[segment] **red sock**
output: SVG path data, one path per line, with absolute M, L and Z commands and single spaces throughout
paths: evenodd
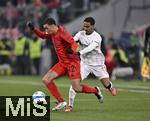
M 51 82 L 46 85 L 49 90 L 53 96 L 57 99 L 58 102 L 64 102 L 64 100 L 58 90 L 55 84 L 56 83 Z
M 87 85 L 81 85 L 82 87 L 82 92 L 85 93 L 95 93 L 93 94 L 97 93 L 97 89 L 89 86 Z

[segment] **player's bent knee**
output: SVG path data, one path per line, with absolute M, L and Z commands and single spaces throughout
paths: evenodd
M 50 82 L 59 76 L 57 73 L 51 70 L 50 71 L 49 70 L 45 76 L 44 76 L 42 80 L 44 80 L 44 82 Z
M 82 88 L 77 87 L 73 87 L 73 90 L 78 93 L 81 93 L 82 92 Z
M 51 79 L 50 79 L 46 76 L 45 75 L 42 79 L 43 83 L 47 84 L 53 80 Z
M 49 81 L 44 78 L 42 78 L 42 80 L 44 84 L 48 84 Z

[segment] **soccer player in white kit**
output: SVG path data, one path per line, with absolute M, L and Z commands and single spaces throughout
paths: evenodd
M 109 75 L 106 68 L 105 63 L 105 58 L 101 50 L 101 43 L 102 39 L 99 33 L 97 33 L 94 29 L 95 22 L 94 18 L 90 17 L 86 17 L 83 24 L 83 30 L 78 32 L 74 37 L 74 39 L 77 43 L 78 41 L 80 46 L 80 51 L 77 53 L 80 55 L 81 61 L 80 67 L 81 69 L 80 71 L 82 80 L 83 80 L 91 73 L 95 75 L 101 81 L 105 88 L 109 90 L 112 95 L 115 96 L 116 94 L 116 90 L 113 86 L 112 88 L 112 84 L 109 79 Z M 75 99 L 76 93 L 72 87 L 73 86 L 70 86 L 69 93 L 69 104 L 67 108 L 66 107 L 65 112 L 72 112 L 73 108 L 74 101 Z M 102 102 L 102 100 L 99 101 Z

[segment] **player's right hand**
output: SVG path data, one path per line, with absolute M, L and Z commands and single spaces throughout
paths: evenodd
M 35 28 L 33 23 L 30 21 L 29 22 L 28 20 L 27 25 L 31 30 L 35 30 L 33 29 Z
M 74 53 L 72 49 L 68 49 L 67 52 L 69 54 L 73 54 Z

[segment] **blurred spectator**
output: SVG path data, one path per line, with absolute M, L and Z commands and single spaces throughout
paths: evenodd
M 0 40 L 4 38 L 9 39 L 7 40 L 12 40 L 12 41 L 17 39 L 20 33 L 18 29 L 16 28 L 11 28 L 13 29 L 9 28 L 1 28 L 0 31 Z
M 74 3 L 73 5 L 74 1 L 62 0 L 62 1 L 57 10 L 58 10 L 59 19 L 59 23 L 66 23 L 73 19 L 75 16 L 74 17 L 75 13 L 74 8 Z
M 113 57 L 113 49 L 111 44 L 108 44 L 107 47 L 107 52 L 105 56 L 105 62 L 107 69 L 108 72 L 110 76 L 111 77 L 113 70 L 116 66 L 116 62 Z
M 126 77 L 133 76 L 133 70 L 129 63 L 129 61 L 123 49 L 122 49 L 116 44 L 114 44 L 113 47 L 113 58 L 115 62 L 116 66 L 113 70 L 112 72 L 111 79 L 114 80 L 118 77 L 124 77 L 124 78 Z
M 4 38 L 0 40 L 0 74 L 5 74 L 10 75 L 12 71 L 11 64 L 11 55 L 12 47 L 10 41 L 9 41 L 5 38 Z
M 145 33 L 144 46 L 144 56 L 150 58 L 150 25 L 146 28 Z
M 24 20 L 28 18 L 29 17 L 25 17 L 26 11 L 27 13 L 27 8 L 25 0 L 18 0 L 17 9 L 19 14 L 18 19 L 19 22 L 16 23 L 16 27 L 17 26 L 21 28 L 23 27 L 24 21 Z
M 123 49 L 120 48 L 119 45 L 115 44 L 113 46 L 113 56 L 117 64 L 117 66 L 121 67 L 125 67 L 129 66 L 129 61 L 126 55 L 126 54 Z
M 105 58 L 105 62 L 107 69 L 108 72 L 111 77 L 112 72 L 116 65 L 116 62 L 114 60 L 113 55 L 114 57 L 113 52 L 113 45 L 115 42 L 115 40 L 113 36 L 113 32 L 110 32 L 108 38 L 107 42 L 105 43 L 107 43 L 106 46 L 107 44 L 106 49 Z
M 29 68 L 28 57 L 28 50 L 29 46 L 28 45 L 27 38 L 22 35 L 20 35 L 20 36 L 15 42 L 15 46 L 14 51 L 16 58 L 15 70 L 16 68 L 15 72 L 16 74 L 23 75 L 29 74 L 29 70 L 30 66 Z
M 140 78 L 140 67 L 141 63 L 140 58 L 140 54 L 142 50 L 142 43 L 140 39 L 136 33 L 132 32 L 131 35 L 130 39 L 132 48 L 129 49 L 135 50 L 134 51 L 134 55 L 135 55 L 133 59 L 131 60 L 130 57 L 132 56 L 129 56 L 129 58 L 131 61 L 133 63 L 130 63 L 134 66 L 131 66 L 135 69 L 134 73 L 136 77 Z M 128 55 L 130 55 L 129 53 Z M 133 61 L 134 59 L 134 63 Z
M 8 1 L 6 6 L 3 11 L 3 15 L 5 19 L 6 17 L 6 19 L 9 23 L 9 27 L 13 27 L 13 26 L 16 22 L 19 14 L 18 13 L 17 9 L 12 5 L 11 1 Z
M 30 55 L 30 59 L 31 59 L 31 73 L 33 73 L 34 71 L 33 70 L 35 70 L 35 74 L 38 75 L 40 74 L 40 59 L 41 59 L 42 43 L 41 39 L 34 35 L 32 36 L 32 39 L 29 41 L 29 55 Z M 32 67 L 33 67 L 33 70 L 32 70 Z
M 26 5 L 26 4 L 25 0 L 18 0 L 17 7 L 19 9 L 25 9 Z
M 1 0 L 1 4 L 0 4 L 3 8 L 0 7 L 0 16 L 1 22 L 0 20 L 0 25 L 7 27 L 14 27 L 15 25 L 19 25 L 19 28 L 22 28 L 23 24 L 23 22 L 22 21 L 26 19 L 27 20 L 34 19 L 34 22 L 37 23 L 42 19 L 42 16 L 50 16 L 56 19 L 57 21 L 57 23 L 63 24 L 72 20 L 78 16 L 90 10 L 90 4 L 93 4 L 94 2 L 95 1 L 85 0 L 75 0 L 77 1 L 71 0 L 72 1 L 68 0 L 33 0 L 10 0 L 12 1 L 5 0 L 7 1 Z M 102 1 L 95 0 L 97 5 L 99 3 Z M 95 7 L 91 10 L 98 8 L 100 6 L 93 6 Z M 28 14 L 28 16 L 25 15 Z M 25 22 L 24 23 L 25 25 Z
M 60 4 L 62 0 L 49 0 L 51 1 L 44 0 L 43 2 L 45 3 L 48 9 L 57 8 Z
M 131 48 L 132 47 L 130 39 L 131 37 L 131 33 L 129 32 L 122 32 L 122 33 L 118 41 L 119 46 L 123 49 L 125 50 L 127 48 Z
M 17 29 L 19 28 L 13 28 L 11 29 L 9 34 L 11 35 L 11 38 L 8 39 L 15 41 L 13 40 L 16 40 L 20 34 L 19 30 Z
M 139 38 L 137 34 L 133 32 L 132 32 L 130 36 L 131 45 L 134 46 L 136 46 L 140 48 L 141 47 L 141 43 Z
M 110 32 L 109 34 L 107 43 L 110 45 L 114 45 L 112 44 L 116 43 L 116 40 L 115 40 L 113 32 Z
M 35 23 L 37 24 L 40 17 L 41 17 L 41 13 L 45 13 L 46 9 L 45 4 L 40 0 L 35 0 L 34 2 L 30 7 L 30 9 L 33 13 L 33 18 Z M 34 7 L 34 11 L 33 9 Z
M 141 70 L 141 75 L 145 78 L 150 79 L 150 24 L 145 30 L 144 46 L 144 59 L 143 64 Z

